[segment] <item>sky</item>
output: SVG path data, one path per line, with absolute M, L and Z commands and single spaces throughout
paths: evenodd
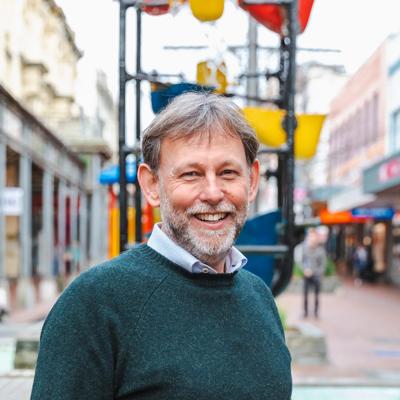
M 227 45 L 245 44 L 247 39 L 247 13 L 236 6 L 236 0 L 225 0 L 225 11 L 221 19 L 214 25 L 201 23 L 194 18 L 186 5 L 177 15 L 155 16 L 143 15 L 143 53 L 143 70 L 148 72 L 155 69 L 161 72 L 179 73 L 184 72 L 188 80 L 194 80 L 196 63 L 204 58 L 227 57 L 234 71 L 244 67 L 236 57 L 224 51 Z M 340 49 L 340 54 L 330 56 L 336 64 L 343 64 L 349 73 L 353 73 L 359 68 L 390 33 L 400 31 L 400 0 L 315 0 L 314 5 L 306 31 L 298 37 L 298 45 L 302 47 Z M 78 46 L 84 53 L 81 69 L 86 69 L 86 73 L 94 69 L 102 69 L 107 75 L 110 86 L 116 98 L 118 85 L 118 57 L 119 11 L 118 1 L 112 0 L 55 0 L 63 9 L 68 22 L 75 33 Z M 135 56 L 135 19 L 134 10 L 130 9 L 127 19 L 128 40 L 127 45 L 127 69 L 133 72 Z M 188 44 L 207 45 L 207 49 L 200 51 L 184 51 L 166 52 L 162 47 L 166 45 L 190 45 Z M 259 44 L 276 45 L 278 37 L 259 24 Z M 144 105 L 145 120 L 150 118 L 148 103 Z M 315 53 L 311 56 L 317 60 L 323 55 Z M 128 108 L 134 101 L 128 96 Z
M 374 50 L 390 32 L 400 31 L 400 0 L 315 0 L 307 30 L 299 38 L 299 45 L 303 46 L 340 49 L 343 53 L 343 62 L 350 71 L 354 71 Z M 70 25 L 75 32 L 78 45 L 92 61 L 105 70 L 110 75 L 115 74 L 118 54 L 118 28 L 119 22 L 118 1 L 112 0 L 56 0 L 63 9 Z M 184 9 L 178 15 L 157 17 L 145 15 L 143 19 L 144 39 L 144 56 L 151 59 L 151 54 L 164 44 L 174 44 L 203 43 L 208 24 L 201 24 Z M 237 44 L 246 42 L 246 12 L 235 7 L 232 0 L 226 0 L 225 13 L 219 22 L 220 28 L 227 42 Z M 276 36 L 260 25 L 260 42 L 273 42 L 272 36 Z M 128 25 L 131 21 L 134 29 L 134 14 L 128 18 Z M 171 43 L 174 39 L 178 43 Z

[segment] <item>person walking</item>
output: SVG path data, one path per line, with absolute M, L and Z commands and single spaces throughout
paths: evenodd
M 356 248 L 353 255 L 353 264 L 355 277 L 355 281 L 354 282 L 356 286 L 361 286 L 363 282 L 364 278 L 365 271 L 368 265 L 368 255 L 367 250 L 363 244 L 359 243 Z
M 308 300 L 310 290 L 313 289 L 314 293 L 314 315 L 317 319 L 319 316 L 319 296 L 322 278 L 325 271 L 327 258 L 325 249 L 319 240 L 318 234 L 315 229 L 309 229 L 306 239 L 303 245 L 302 263 L 301 264 L 303 272 L 304 283 L 303 290 L 304 297 L 303 300 L 304 312 L 303 317 L 307 318 L 309 313 Z

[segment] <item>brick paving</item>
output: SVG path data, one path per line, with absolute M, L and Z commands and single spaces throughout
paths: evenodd
M 39 321 L 44 319 L 47 315 L 57 299 L 55 297 L 54 299 L 39 303 L 27 309 L 22 309 L 12 312 L 8 318 L 6 318 L 7 323 L 19 324 L 30 323 Z
M 375 285 L 367 284 L 357 287 L 351 279 L 343 280 L 341 285 L 335 293 L 321 295 L 320 302 L 320 318 L 302 318 L 302 295 L 298 293 L 284 293 L 277 300 L 279 306 L 287 315 L 288 326 L 309 323 L 317 327 L 325 334 L 328 354 L 328 363 L 324 365 L 293 365 L 293 375 L 295 383 L 320 382 L 339 382 L 356 381 L 364 383 L 375 383 L 400 385 L 400 288 L 383 285 Z

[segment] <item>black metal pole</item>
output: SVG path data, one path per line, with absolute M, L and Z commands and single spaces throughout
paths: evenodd
M 288 151 L 286 155 L 286 162 L 282 163 L 286 165 L 286 170 L 283 178 L 286 191 L 283 201 L 282 209 L 283 215 L 286 220 L 285 243 L 288 247 L 287 257 L 284 261 L 285 265 L 281 268 L 279 276 L 273 288 L 274 295 L 281 293 L 285 288 L 289 282 L 292 275 L 294 259 L 294 243 L 295 227 L 294 204 L 294 180 L 295 176 L 294 139 L 294 133 L 296 128 L 295 105 L 296 83 L 296 39 L 298 31 L 298 0 L 293 0 L 286 5 L 288 13 L 288 32 L 281 42 L 281 56 L 285 59 L 284 63 L 286 67 L 281 80 L 281 85 L 284 85 L 280 95 L 283 95 L 283 107 L 286 111 L 284 126 L 287 137 L 287 145 Z
M 140 146 L 141 136 L 141 80 L 136 80 L 136 169 L 138 169 L 141 156 Z M 136 178 L 135 187 L 135 207 L 136 211 L 135 220 L 135 239 L 136 243 L 142 242 L 142 225 L 141 221 L 142 219 L 141 190 L 137 179 Z M 136 12 L 137 19 L 136 30 L 136 73 L 141 75 L 141 52 L 142 30 L 141 24 L 142 22 L 142 12 L 140 7 L 137 7 Z
M 287 198 L 287 245 L 289 246 L 288 259 L 289 267 L 284 271 L 287 275 L 285 282 L 287 284 L 292 274 L 294 258 L 294 240 L 295 228 L 294 201 L 295 167 L 294 144 L 294 135 L 296 127 L 295 105 L 296 85 L 296 42 L 298 30 L 298 0 L 293 0 L 288 7 L 289 17 L 289 60 L 287 82 L 288 97 L 287 102 L 287 113 L 286 115 L 288 156 L 287 165 L 287 175 L 286 177 L 288 189 Z
M 279 80 L 279 97 L 282 101 L 281 108 L 286 108 L 286 99 L 287 97 L 285 91 L 286 84 L 287 64 L 287 51 L 285 43 L 285 39 L 283 36 L 280 41 Z M 285 161 L 288 154 L 278 154 L 278 172 L 277 176 L 278 196 L 278 206 L 282 211 L 284 219 L 287 218 L 284 198 L 285 198 L 283 189 L 285 188 L 285 175 L 286 171 L 285 166 Z
M 126 170 L 125 137 L 126 93 L 126 65 L 125 61 L 126 53 L 126 11 L 127 9 L 123 1 L 120 1 L 120 27 L 119 50 L 119 204 L 120 238 L 120 252 L 122 252 L 126 249 L 127 239 L 127 202 L 126 179 Z

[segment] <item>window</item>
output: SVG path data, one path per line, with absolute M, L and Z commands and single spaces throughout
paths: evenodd
M 372 100 L 368 100 L 365 105 L 366 111 L 366 118 L 365 125 L 366 123 L 365 134 L 366 138 L 365 140 L 367 144 L 371 143 L 372 142 L 373 134 L 373 123 L 374 123 L 372 115 Z
M 389 146 L 389 152 L 394 152 L 400 149 L 400 108 L 391 114 L 391 125 L 390 129 Z
M 379 110 L 379 98 L 377 93 L 373 97 L 372 104 L 372 108 L 371 112 L 372 116 L 371 115 L 372 123 L 372 132 L 371 134 L 372 142 L 377 140 L 379 136 L 378 116 Z

